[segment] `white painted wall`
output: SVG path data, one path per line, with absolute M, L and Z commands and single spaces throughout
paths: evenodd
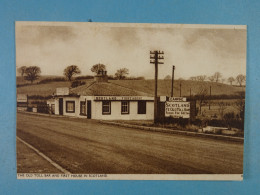
M 93 119 L 108 120 L 153 120 L 154 112 L 154 106 L 153 102 L 146 102 L 146 114 L 138 114 L 137 112 L 138 108 L 138 102 L 136 101 L 131 101 L 129 102 L 130 106 L 129 114 L 121 114 L 121 101 L 111 101 L 111 114 L 102 114 L 102 101 L 92 101 L 92 105 L 93 109 L 92 116 Z
M 78 97 L 63 97 L 63 115 L 68 116 L 81 117 L 86 118 L 86 116 L 84 116 L 80 115 L 80 101 L 84 101 L 91 100 L 91 111 L 92 111 L 91 115 L 92 119 L 105 120 L 153 120 L 154 116 L 154 105 L 153 101 L 147 101 L 146 104 L 146 114 L 139 114 L 137 113 L 138 109 L 138 102 L 136 101 L 130 101 L 129 103 L 130 107 L 129 114 L 121 114 L 121 101 L 111 101 L 111 114 L 107 115 L 103 115 L 102 112 L 102 101 L 94 101 L 94 97 L 92 96 L 82 96 Z M 67 113 L 66 110 L 66 101 L 75 101 L 75 113 Z M 59 116 L 59 98 L 55 98 L 54 100 L 48 101 L 47 102 L 49 105 L 55 103 L 55 114 Z M 86 114 L 87 112 L 87 104 L 86 106 Z

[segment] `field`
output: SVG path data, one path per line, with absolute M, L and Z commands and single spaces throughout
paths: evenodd
M 211 87 L 212 95 L 235 95 L 239 92 L 244 92 L 246 88 L 242 87 L 232 86 L 225 84 L 218 83 L 212 82 L 202 82 L 198 81 L 182 80 L 183 81 L 176 80 L 174 83 L 174 96 L 180 96 L 180 81 L 182 85 L 181 90 L 181 96 L 189 96 L 191 91 L 191 95 L 196 95 L 202 88 L 206 88 L 209 92 L 210 85 Z M 36 84 L 44 79 L 49 78 L 54 78 L 54 76 L 46 76 L 41 78 L 34 84 L 30 84 L 29 82 L 25 82 L 21 77 L 17 77 L 17 85 L 23 85 L 18 87 L 17 88 L 17 94 L 37 95 L 46 96 L 52 95 L 55 91 L 57 87 L 70 87 L 70 82 L 67 81 L 51 82 L 43 84 Z M 154 94 L 154 80 L 110 80 L 108 81 L 122 86 L 140 91 L 145 92 L 152 95 Z M 165 95 L 170 96 L 171 90 L 171 80 L 158 80 L 158 95 Z M 82 80 L 87 83 L 93 81 L 92 79 L 88 80 Z

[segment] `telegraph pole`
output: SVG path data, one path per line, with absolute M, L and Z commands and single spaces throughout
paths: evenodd
M 181 96 L 181 86 L 182 88 L 181 80 L 180 82 L 180 98 Z
M 155 51 L 150 51 L 150 62 L 151 64 L 155 64 L 155 85 L 154 102 L 154 123 L 158 122 L 157 121 L 157 94 L 158 78 L 158 64 L 163 64 L 163 62 L 158 61 L 164 59 L 163 55 L 164 53 L 163 51 L 153 50 Z
M 173 64 L 172 71 L 172 79 L 171 92 L 171 97 L 173 97 L 173 93 L 174 83 L 174 73 L 175 67 Z
M 209 105 L 209 109 L 210 111 L 210 107 L 211 95 L 211 85 L 210 87 L 210 92 Z

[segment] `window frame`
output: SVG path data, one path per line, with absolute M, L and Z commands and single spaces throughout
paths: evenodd
M 137 104 L 137 114 L 147 114 L 147 101 L 145 100 L 139 100 Z M 145 105 L 145 109 L 142 113 L 141 111 L 139 107 L 140 107 L 139 104 L 141 104 L 142 103 Z
M 70 101 L 66 101 L 66 113 L 75 113 L 75 101 L 69 100 Z M 73 104 L 73 110 L 71 111 L 68 110 L 68 104 L 71 103 Z
M 131 113 L 130 112 L 130 101 L 121 101 L 121 113 L 122 115 L 127 114 Z M 126 107 L 127 105 L 127 112 L 123 112 L 123 103 L 127 103 Z
M 111 113 L 111 101 L 102 101 L 102 115 L 110 115 Z M 104 112 L 104 106 L 109 106 L 109 111 L 108 112 Z M 103 105 L 106 103 L 108 103 L 108 105 Z

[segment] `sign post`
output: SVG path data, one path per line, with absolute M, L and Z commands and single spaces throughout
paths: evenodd
M 158 75 L 158 64 L 163 64 L 163 62 L 158 61 L 165 58 L 162 55 L 165 53 L 162 51 L 154 50 L 156 51 L 150 51 L 150 62 L 151 64 L 155 64 L 155 86 L 154 103 L 154 123 L 158 122 L 157 121 L 157 92 Z

